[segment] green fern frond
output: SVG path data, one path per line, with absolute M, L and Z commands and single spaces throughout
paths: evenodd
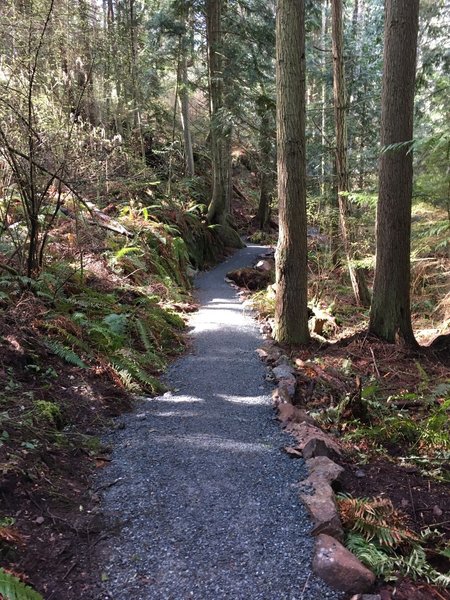
M 81 339 L 75 335 L 63 328 L 57 325 L 53 322 L 48 323 L 44 322 L 41 326 L 50 331 L 58 337 L 59 337 L 70 345 L 75 346 L 79 348 L 89 355 L 91 354 L 91 350 L 90 346 Z
M 406 527 L 404 523 L 405 517 L 396 510 L 388 498 L 356 498 L 346 495 L 338 495 L 337 500 L 341 518 L 344 525 L 354 532 L 364 537 L 368 542 L 375 541 L 382 546 L 393 548 L 405 543 L 410 543 L 418 540 L 417 535 Z
M 152 376 L 144 370 L 144 366 L 140 355 L 130 349 L 123 349 L 110 358 L 111 362 L 116 370 L 119 369 L 123 371 L 127 371 L 135 381 L 137 383 L 144 389 L 153 393 L 160 393 L 166 389 L 157 378 Z
M 145 349 L 145 353 L 142 357 L 142 365 L 151 365 L 158 370 L 163 370 L 166 366 L 166 361 L 159 355 L 155 352 L 154 337 L 153 332 L 144 320 L 137 317 L 133 321 L 133 326 L 142 344 Z
M 7 600 L 44 600 L 40 594 L 22 582 L 17 578 L 4 570 L 5 569 L 0 568 L 0 595 Z
M 68 363 L 80 368 L 84 369 L 88 368 L 87 364 L 71 349 L 63 345 L 56 341 L 47 339 L 44 342 L 47 348 L 54 354 Z
M 151 336 L 153 339 L 153 334 L 144 321 L 136 317 L 134 320 L 133 324 L 139 336 L 141 342 L 147 352 L 154 352 L 154 346 L 150 338 Z
M 346 546 L 352 553 L 375 573 L 378 577 L 382 577 L 387 580 L 395 578 L 393 575 L 396 569 L 396 558 L 389 556 L 386 551 L 380 548 L 376 544 L 367 541 L 364 537 L 355 533 L 349 533 L 346 539 Z

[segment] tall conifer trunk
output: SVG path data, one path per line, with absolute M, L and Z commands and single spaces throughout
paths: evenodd
M 279 238 L 276 254 L 276 281 L 275 338 L 279 341 L 294 344 L 303 344 L 309 341 L 307 306 L 307 237 L 305 127 L 305 9 L 304 0 L 278 0 L 276 34 L 277 114 L 278 191 L 279 209 Z
M 354 236 L 349 221 L 350 214 L 349 195 L 349 181 L 347 151 L 347 116 L 348 108 L 346 92 L 343 50 L 342 15 L 342 0 L 332 0 L 332 35 L 333 57 L 333 84 L 336 132 L 336 164 L 339 213 L 341 235 L 346 256 L 348 269 L 355 300 L 358 305 L 370 306 L 370 294 L 365 279 L 364 271 L 354 267 L 353 262 L 356 257 L 354 247 Z
M 394 144 L 403 144 L 395 149 L 381 152 L 379 168 L 379 191 L 376 232 L 377 254 L 372 306 L 369 327 L 371 332 L 390 342 L 394 342 L 398 334 L 408 343 L 416 344 L 411 323 L 410 298 L 410 253 L 412 186 L 413 170 L 411 144 L 407 143 L 413 139 L 414 95 L 418 26 L 419 0 L 386 0 L 383 84 L 382 95 L 381 140 L 382 149 Z
M 236 231 L 229 224 L 231 197 L 231 123 L 228 122 L 224 99 L 224 61 L 222 31 L 223 0 L 206 0 L 206 11 L 208 51 L 210 109 L 211 126 L 210 131 L 212 168 L 212 196 L 208 210 L 207 218 L 209 223 L 220 225 L 218 232 L 226 246 L 235 247 L 241 247 L 242 243 Z

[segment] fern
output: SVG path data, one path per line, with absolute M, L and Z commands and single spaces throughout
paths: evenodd
M 348 533 L 346 540 L 346 547 L 360 560 L 374 572 L 376 576 L 389 580 L 395 578 L 393 575 L 396 569 L 396 557 L 390 556 L 382 549 L 372 542 L 368 542 L 365 538 L 358 534 L 354 533 Z
M 121 378 L 125 385 L 130 389 L 136 389 L 137 384 L 141 388 L 149 391 L 152 393 L 158 393 L 164 391 L 164 386 L 160 383 L 158 379 L 145 372 L 139 361 L 138 355 L 130 350 L 123 350 L 110 358 L 110 362 L 112 367 Z
M 405 517 L 396 510 L 389 499 L 380 497 L 372 499 L 362 498 L 354 498 L 344 495 L 339 495 L 337 499 L 341 518 L 344 525 L 354 532 L 360 535 L 369 542 L 375 540 L 379 545 L 392 548 L 418 540 L 417 535 L 405 527 L 404 521 Z
M 0 595 L 4 597 L 7 600 L 44 600 L 40 594 L 22 582 L 17 578 L 4 570 L 5 569 L 0 568 Z
M 44 343 L 49 350 L 54 354 L 64 360 L 68 363 L 80 368 L 88 368 L 85 362 L 71 349 L 53 340 L 46 339 Z
M 441 573 L 435 570 L 429 563 L 424 549 L 419 544 L 414 544 L 409 554 L 403 556 L 387 548 L 382 548 L 373 542 L 369 542 L 360 535 L 355 533 L 351 533 L 347 535 L 346 544 L 347 548 L 354 554 L 379 577 L 381 577 L 388 581 L 397 579 L 400 576 L 408 576 L 412 579 L 423 579 L 430 583 L 443 587 L 450 587 L 450 575 Z
M 150 330 L 146 325 L 144 321 L 136 317 L 134 321 L 134 326 L 145 349 L 149 353 L 154 351 L 154 345 L 150 339 L 153 335 Z
M 91 347 L 86 343 L 78 336 L 68 331 L 65 328 L 61 327 L 54 322 L 44 323 L 43 322 L 41 326 L 55 334 L 59 337 L 72 346 L 76 346 L 85 352 L 86 354 L 91 355 Z
M 152 332 L 143 319 L 140 319 L 136 317 L 133 324 L 141 342 L 146 351 L 143 357 L 143 364 L 154 366 L 156 369 L 161 370 L 165 368 L 166 364 L 162 357 L 156 354 L 154 345 L 150 338 L 150 337 L 154 337 Z

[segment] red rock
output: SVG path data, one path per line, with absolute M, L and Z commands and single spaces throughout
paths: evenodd
M 316 535 L 325 533 L 338 539 L 343 540 L 344 534 L 335 501 L 334 491 L 326 480 L 314 477 L 314 475 L 309 477 L 301 483 L 300 490 L 300 498 L 308 511 L 313 521 L 314 526 L 312 533 Z
M 368 591 L 375 581 L 375 575 L 368 569 L 351 553 L 339 542 L 335 539 L 328 535 L 320 534 L 316 541 L 315 552 L 313 562 L 313 572 L 320 577 L 332 588 L 336 590 L 354 594 L 363 593 Z
M 339 480 L 344 472 L 344 468 L 334 462 L 326 456 L 319 456 L 306 460 L 306 463 L 310 477 L 313 476 L 317 479 L 323 479 L 329 484 Z

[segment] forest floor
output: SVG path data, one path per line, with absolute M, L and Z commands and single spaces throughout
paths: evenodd
M 37 428 L 35 420 L 24 420 L 24 427 L 29 428 L 27 441 L 14 446 L 13 437 L 8 439 L 8 424 L 2 435 L 9 453 L 1 455 L 3 475 L 0 493 L 3 517 L 1 532 L 3 563 L 43 593 L 46 600 L 62 600 L 102 598 L 104 584 L 114 579 L 114 570 L 101 569 L 105 581 L 101 582 L 93 566 L 93 558 L 120 530 L 119 524 L 110 522 L 107 529 L 98 509 L 101 493 L 116 492 L 117 507 L 125 496 L 118 477 L 106 478 L 92 487 L 92 472 L 110 465 L 112 444 L 99 441 L 98 432 L 112 427 L 111 420 L 131 407 L 131 396 L 101 369 L 84 371 L 67 363 L 62 370 L 60 360 L 37 343 L 40 319 L 48 309 L 33 295 L 25 293 L 16 304 L 9 306 L 2 321 L 1 335 L 10 343 L 1 346 L 1 362 L 5 381 L 2 395 L 5 418 L 8 397 L 23 393 L 23 406 L 9 407 L 9 417 L 18 420 L 28 408 L 27 400 L 32 396 L 43 401 L 57 397 L 63 404 L 64 420 L 73 423 L 73 441 L 67 444 L 67 430 L 57 444 L 50 440 L 44 419 Z M 292 351 L 291 357 L 298 367 L 298 404 L 306 404 L 312 413 L 320 413 L 324 408 L 337 407 L 341 398 L 356 390 L 355 377 L 359 374 L 375 406 L 379 401 L 377 395 L 381 389 L 385 398 L 408 394 L 402 399 L 410 415 L 419 420 L 428 414 L 427 393 L 449 377 L 448 350 L 424 349 L 414 352 L 374 340 L 361 333 L 341 336 L 335 343 L 315 343 L 308 349 Z M 408 516 L 411 528 L 418 531 L 429 525 L 439 528 L 443 540 L 449 537 L 447 462 L 438 455 L 415 452 L 411 463 L 403 460 L 422 445 L 417 439 L 410 443 L 395 421 L 372 440 L 367 430 L 349 438 L 343 491 L 358 497 L 372 497 L 383 494 Z M 399 584 L 383 587 L 380 591 L 383 600 L 449 600 L 448 592 L 427 584 L 404 580 Z M 346 420 L 337 422 L 330 412 L 323 426 L 341 436 L 351 429 Z M 118 437 L 129 437 L 122 417 L 118 425 Z M 371 392 L 368 384 L 374 377 L 382 386 Z M 441 557 L 435 557 L 435 564 L 444 571 L 447 566 Z M 169 451 L 177 456 L 185 456 L 186 449 L 175 450 L 170 446 Z M 299 509 L 295 499 L 290 505 L 294 515 Z M 142 416 L 136 423 L 146 423 Z M 310 395 L 312 380 L 315 388 Z M 197 377 L 203 378 L 202 368 Z
M 0 463 L 2 478 L 0 485 L 0 547 L 3 565 L 43 593 L 46 600 L 102 599 L 105 585 L 115 576 L 103 570 L 103 583 L 93 567 L 93 558 L 119 527 L 110 522 L 108 529 L 98 510 L 101 494 L 110 490 L 124 495 L 117 477 L 92 486 L 92 474 L 111 464 L 112 443 L 100 440 L 101 432 L 121 427 L 128 416 L 117 422 L 111 419 L 130 411 L 133 395 L 106 362 L 107 354 L 101 352 L 106 318 L 156 312 L 152 330 L 158 332 L 157 346 L 163 355 L 179 354 L 184 346 L 178 322 L 166 337 L 167 321 L 160 320 L 165 311 L 189 312 L 196 308 L 186 295 L 170 296 L 166 281 L 153 274 L 146 293 L 160 301 L 144 305 L 141 287 L 148 282 L 150 269 L 131 254 L 113 254 L 122 244 L 115 239 L 111 257 L 127 269 L 120 277 L 100 255 L 91 257 L 91 274 L 84 283 L 60 273 L 51 301 L 25 290 L 9 297 L 0 291 L 1 318 L 0 382 Z M 448 346 L 410 350 L 366 336 L 367 312 L 355 306 L 346 286 L 343 269 L 327 270 L 320 262 L 316 245 L 322 241 L 312 230 L 310 238 L 311 271 L 310 276 L 311 294 L 325 317 L 323 336 L 306 349 L 288 349 L 298 372 L 298 402 L 320 420 L 323 427 L 340 437 L 346 445 L 344 492 L 360 498 L 385 495 L 406 515 L 409 527 L 418 533 L 431 525 L 440 532 L 431 542 L 441 549 L 449 536 L 448 484 L 449 480 L 448 409 L 450 362 Z M 413 264 L 413 303 L 415 331 L 421 344 L 428 344 L 439 333 L 438 324 L 449 317 L 448 294 L 441 300 L 450 261 L 441 251 Z M 62 332 L 86 341 L 94 350 L 87 369 L 65 362 L 43 342 Z M 383 600 L 449 600 L 450 593 L 426 583 L 406 580 L 380 589 Z M 371 408 L 367 424 L 359 423 L 344 409 L 347 399 L 362 396 Z M 265 328 L 270 327 L 273 298 L 264 292 L 264 297 L 253 295 L 253 301 Z M 427 547 L 428 558 L 444 573 L 449 567 L 448 560 Z M 132 342 L 140 353 L 147 341 L 134 330 Z M 91 247 L 100 249 L 105 241 L 92 234 Z M 160 363 L 149 373 L 153 377 L 165 369 Z M 160 242 L 158 254 L 164 257 L 168 245 Z M 431 218 L 426 212 L 427 217 L 415 224 L 425 227 Z M 79 325 L 80 312 L 87 313 L 89 319 Z M 242 227 L 249 222 L 248 213 L 241 214 Z M 273 240 L 275 236 L 262 234 L 258 239 Z M 67 234 L 68 225 L 63 223 L 61 237 Z M 296 501 L 292 503 L 293 515 L 299 509 Z M 61 309 L 53 301 L 61 296 Z M 68 299 L 77 301 L 67 310 Z M 126 428 L 116 434 L 127 437 Z M 154 254 L 144 254 L 154 262 Z
M 397 344 L 388 344 L 367 334 L 367 322 L 361 323 L 361 309 L 356 308 L 351 297 L 340 297 L 335 306 L 328 295 L 314 306 L 319 335 L 314 334 L 310 346 L 305 348 L 284 347 L 283 351 L 289 356 L 297 371 L 297 388 L 294 404 L 315 418 L 320 427 L 339 438 L 345 449 L 344 458 L 340 461 L 346 470 L 338 491 L 354 498 L 372 500 L 380 497 L 389 501 L 401 517 L 406 529 L 419 536 L 430 530 L 434 531 L 425 547 L 429 563 L 441 573 L 449 574 L 450 509 L 449 500 L 450 466 L 449 412 L 450 406 L 450 349 L 448 336 L 442 335 L 431 344 L 438 332 L 419 311 L 414 318 L 417 339 L 426 344 L 414 349 Z M 450 600 L 450 592 L 421 579 L 414 581 L 407 577 L 391 584 L 384 584 L 377 590 L 383 600 Z M 256 293 L 250 271 L 240 293 L 259 313 L 261 328 L 269 337 L 273 324 L 274 297 L 271 287 Z M 339 289 L 342 268 L 328 275 L 329 292 Z M 312 273 L 313 285 L 323 274 Z M 448 270 L 448 260 L 442 259 Z
M 442 397 L 447 397 L 450 368 L 448 348 L 440 351 L 426 348 L 415 351 L 384 343 L 362 332 L 330 344 L 324 344 L 308 349 L 290 351 L 298 370 L 298 382 L 296 404 L 318 418 L 322 428 L 339 437 L 345 449 L 345 458 L 340 461 L 346 472 L 340 484 L 340 492 L 359 498 L 371 499 L 380 497 L 388 499 L 405 519 L 405 526 L 418 535 L 429 528 L 438 532 L 428 545 L 427 552 L 430 563 L 443 573 L 449 573 L 450 561 L 436 551 L 438 546 L 444 548 L 450 540 L 450 515 L 449 494 L 450 466 L 447 449 L 442 451 L 440 435 L 448 425 L 448 408 L 442 411 Z M 393 584 L 383 586 L 378 590 L 384 600 L 449 600 L 450 592 L 424 582 L 417 583 L 407 579 Z M 431 418 L 430 413 L 437 415 L 440 409 L 443 417 L 436 429 L 421 428 L 420 424 Z M 351 400 L 361 399 L 368 410 L 366 415 L 352 414 Z M 447 382 L 447 388 L 433 398 L 427 398 L 427 394 L 438 386 L 440 382 Z

